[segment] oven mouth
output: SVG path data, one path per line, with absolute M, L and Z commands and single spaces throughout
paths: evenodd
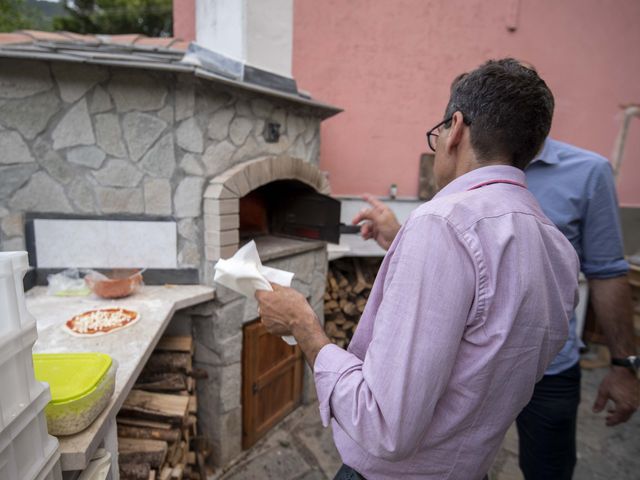
M 340 201 L 319 193 L 311 187 L 301 182 L 293 180 L 279 180 L 267 184 L 252 191 L 240 199 L 239 214 L 240 220 L 239 235 L 241 243 L 253 238 L 269 235 L 305 239 L 327 241 L 334 243 L 339 243 L 340 227 Z

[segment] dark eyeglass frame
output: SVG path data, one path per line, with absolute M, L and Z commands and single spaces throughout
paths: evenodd
M 439 135 L 440 134 L 435 132 L 441 127 L 451 122 L 453 115 L 442 121 L 432 128 L 426 133 L 427 141 L 429 148 L 435 153 L 436 140 Z M 470 125 L 471 121 L 466 118 L 463 113 L 463 121 L 466 125 Z

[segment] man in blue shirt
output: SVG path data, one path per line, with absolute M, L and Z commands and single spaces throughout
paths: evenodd
M 624 257 L 614 180 L 609 162 L 598 154 L 547 138 L 541 151 L 525 170 L 527 185 L 539 202 L 545 214 L 571 242 L 579 256 L 582 271 L 588 279 L 591 303 L 598 323 L 604 332 L 613 361 L 621 365 L 613 365 L 600 386 L 593 410 L 598 413 L 604 409 L 608 401 L 614 402 L 606 418 L 606 424 L 611 426 L 626 422 L 638 408 L 640 388 L 636 368 L 629 357 L 635 356 L 634 333 L 630 289 L 627 277 L 628 265 Z M 577 410 L 580 399 L 579 339 L 576 330 L 575 316 L 571 321 L 568 341 L 535 388 L 532 399 L 517 418 L 519 437 L 519 461 L 526 480 L 571 480 L 576 461 L 576 430 Z M 366 222 L 361 226 L 361 235 L 366 239 L 372 238 L 386 250 L 401 226 L 388 206 L 369 196 L 364 196 L 372 207 L 361 210 L 352 223 Z
M 627 278 L 628 265 L 624 258 L 622 239 L 614 181 L 610 164 L 603 156 L 548 138 L 541 152 L 525 170 L 527 185 L 539 202 L 544 212 L 570 241 L 577 252 L 581 263 L 581 270 L 588 279 L 591 303 L 598 323 L 604 331 L 612 357 L 622 364 L 630 363 L 627 357 L 635 355 L 634 336 L 630 290 Z M 526 479 L 571 479 L 576 460 L 576 419 L 580 395 L 579 340 L 577 336 L 575 315 L 571 322 L 569 339 L 536 387 L 532 399 L 517 419 L 520 448 L 520 466 Z M 613 407 L 606 419 L 607 425 L 612 426 L 627 421 L 638 407 L 638 381 L 632 364 L 627 367 L 614 365 L 600 386 L 594 412 L 602 411 L 608 400 L 613 401 Z

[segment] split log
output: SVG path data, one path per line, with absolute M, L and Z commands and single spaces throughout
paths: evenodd
M 172 428 L 171 424 L 167 423 L 149 420 L 146 420 L 121 416 L 117 416 L 117 424 L 139 427 L 143 427 L 147 428 L 168 430 Z
M 349 282 L 345 276 L 339 272 L 336 272 L 335 276 L 336 278 L 339 289 L 341 290 L 348 286 Z
M 151 420 L 168 422 L 175 425 L 179 425 L 183 423 L 188 413 L 189 396 L 184 396 L 147 392 L 139 390 L 132 390 L 121 408 L 121 413 L 125 415 L 132 415 Z
M 170 392 L 185 390 L 188 388 L 188 379 L 191 378 L 182 373 L 164 373 L 160 374 L 156 374 L 145 377 L 141 375 L 141 377 L 135 385 L 134 388 L 140 389 L 153 392 L 172 391 Z
M 173 480 L 182 480 L 183 478 L 183 474 L 184 466 L 182 465 L 178 465 L 173 468 L 170 479 Z
M 360 263 L 358 259 L 354 258 L 353 263 L 355 269 L 356 277 L 356 283 L 353 289 L 354 293 L 359 294 L 364 290 L 372 288 L 370 283 L 366 282 Z
M 197 396 L 195 395 L 190 395 L 189 398 L 188 410 L 189 414 L 194 414 L 194 416 L 197 412 Z
M 143 371 L 142 376 L 144 378 L 151 376 L 155 373 L 184 373 L 189 374 L 192 369 L 192 357 L 190 353 L 174 352 L 154 352 L 150 357 Z
M 197 436 L 197 419 L 196 415 L 190 414 L 187 421 L 187 426 L 194 437 Z
M 156 470 L 151 470 L 149 473 L 148 479 L 146 480 L 156 480 Z
M 187 445 L 185 441 L 180 441 L 177 445 L 175 449 L 167 460 L 168 464 L 173 467 L 174 467 L 182 463 L 183 457 L 185 457 L 187 452 Z
M 119 472 L 121 480 L 148 480 L 151 469 L 150 465 L 147 463 L 124 463 L 120 459 L 119 466 Z
M 181 433 L 179 429 L 169 429 L 171 430 L 138 427 L 118 424 L 117 429 L 119 437 L 126 438 L 149 439 L 166 441 L 167 442 L 174 442 L 179 441 L 181 437 Z
M 152 468 L 160 468 L 163 464 L 165 460 L 168 447 L 167 442 L 163 441 L 142 439 L 118 438 L 118 452 L 119 462 L 122 464 L 130 463 L 135 464 L 147 464 Z M 145 477 L 148 476 L 148 470 Z
M 166 467 L 163 467 L 160 473 L 159 480 L 170 480 L 172 471 L 172 468 L 168 466 L 164 466 Z
M 334 276 L 331 274 L 329 278 L 329 283 L 332 291 L 335 292 L 339 291 L 340 287 L 339 287 L 337 282 Z
M 342 308 L 342 311 L 346 314 L 350 316 L 356 316 L 358 313 L 357 307 L 355 303 L 351 302 L 346 302 Z
M 336 330 L 333 334 L 333 338 L 341 339 L 345 339 L 346 337 L 346 333 L 345 331 L 336 329 Z
M 196 368 L 191 370 L 190 376 L 195 379 L 208 379 L 208 374 L 206 370 L 200 368 Z
M 344 323 L 341 327 L 343 331 L 352 330 L 356 326 L 356 322 L 350 320 L 345 322 Z
M 338 327 L 337 327 L 335 322 L 331 321 L 329 321 L 325 323 L 325 332 L 329 338 L 334 338 L 336 333 L 339 331 Z
M 192 354 L 194 353 L 194 347 L 193 338 L 190 336 L 165 336 L 161 338 L 154 350 L 159 351 L 180 352 Z
M 324 304 L 324 310 L 325 314 L 330 313 L 336 310 L 340 309 L 340 307 L 337 301 L 333 300 L 332 300 Z

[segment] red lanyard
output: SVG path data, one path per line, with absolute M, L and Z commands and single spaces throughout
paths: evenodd
M 489 180 L 473 186 L 468 189 L 468 191 L 480 188 L 486 186 L 496 184 L 509 184 L 524 188 L 527 189 L 526 185 L 523 184 L 515 181 L 504 179 L 495 179 L 493 180 Z

